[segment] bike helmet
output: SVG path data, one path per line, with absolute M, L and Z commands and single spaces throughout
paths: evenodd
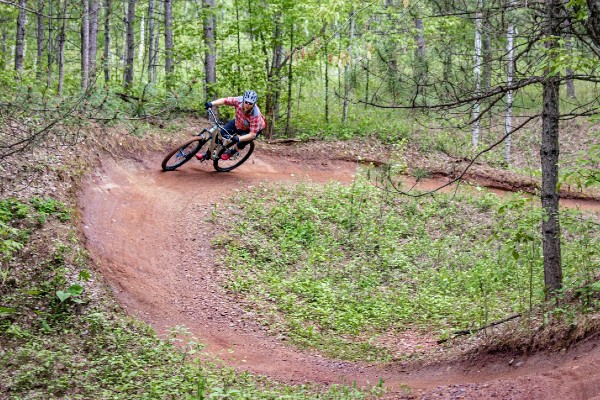
M 243 96 L 243 100 L 244 102 L 248 102 L 254 104 L 257 102 L 258 98 L 258 96 L 256 92 L 252 90 L 249 90 L 245 92 Z

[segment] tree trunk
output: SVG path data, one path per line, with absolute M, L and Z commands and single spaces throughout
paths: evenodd
M 347 49 L 348 55 L 348 59 L 344 66 L 344 97 L 343 102 L 342 123 L 345 124 L 347 120 L 350 91 L 350 76 L 349 78 L 351 63 L 352 65 L 352 48 L 354 32 L 355 25 L 354 10 L 351 10 L 349 17 L 350 21 L 349 34 L 349 40 Z
M 555 297 L 562 286 L 562 276 L 559 213 L 559 195 L 557 191 L 559 151 L 559 98 L 560 78 L 558 74 L 548 76 L 548 69 L 543 83 L 542 140 L 541 152 L 542 174 L 542 189 L 541 196 L 542 206 L 545 214 L 542 220 L 543 254 L 544 262 L 544 277 L 547 299 Z M 558 47 L 557 39 L 561 33 L 560 29 L 562 10 L 562 0 L 545 0 L 545 43 L 546 51 L 550 58 L 549 64 L 555 56 L 555 51 Z
M 124 87 L 129 88 L 133 87 L 134 77 L 135 43 L 135 32 L 134 28 L 135 22 L 135 4 L 136 0 L 129 0 L 128 3 L 126 26 L 126 61 L 124 77 Z
M 105 16 L 104 23 L 103 58 L 103 62 L 104 80 L 107 85 L 110 80 L 110 66 L 109 62 L 110 52 L 110 23 L 111 11 L 112 5 L 111 0 L 105 0 Z
M 204 11 L 204 41 L 206 45 L 204 66 L 205 78 L 205 98 L 209 100 L 213 100 L 217 98 L 216 87 L 216 56 L 215 35 L 216 25 L 215 4 L 215 0 L 203 0 Z
M 167 89 L 170 89 L 173 85 L 173 74 L 174 70 L 173 55 L 173 43 L 172 20 L 172 0 L 164 0 L 165 20 L 164 19 L 165 31 L 165 63 L 166 85 Z
M 327 41 L 326 41 L 323 48 L 324 52 L 325 66 L 325 122 L 329 124 L 329 67 L 328 69 L 329 64 L 328 43 Z
M 236 16 L 236 30 L 237 52 L 238 56 L 241 60 L 241 36 L 239 20 L 240 20 L 239 13 L 239 9 L 238 0 L 234 0 L 234 4 Z M 241 66 L 238 62 L 236 66 L 238 76 L 241 76 Z M 237 79 L 235 82 L 236 88 L 236 92 L 242 92 L 239 86 L 239 82 Z
M 507 36 L 506 34 L 507 43 L 506 47 L 508 60 L 507 71 L 506 84 L 509 88 L 512 84 L 514 76 L 514 55 L 515 51 L 514 46 L 514 41 L 515 31 L 514 24 L 512 20 L 512 12 L 509 16 L 509 24 L 507 30 Z M 505 134 L 508 135 L 512 129 L 512 113 L 513 95 L 512 90 L 508 90 L 506 94 L 506 104 L 505 127 Z M 511 154 L 511 136 L 507 136 L 505 143 L 504 161 L 508 164 L 510 164 Z M 512 11 L 513 5 L 513 1 L 510 1 L 509 6 L 509 12 Z
M 43 49 L 44 45 L 44 0 L 38 0 L 37 28 L 37 45 L 36 68 L 36 77 L 38 81 L 41 80 L 43 73 L 43 66 L 42 61 L 44 57 L 44 53 Z
M 417 16 L 414 20 L 416 32 L 415 41 L 416 41 L 415 58 L 415 71 L 414 76 L 416 87 L 416 94 L 423 96 L 424 94 L 424 88 L 426 76 L 426 71 L 427 67 L 426 62 L 425 43 L 423 19 Z
M 273 49 L 271 68 L 267 72 L 267 84 L 266 109 L 266 115 L 269 120 L 268 129 L 266 136 L 267 139 L 271 139 L 274 131 L 274 126 L 276 122 L 279 108 L 280 80 L 283 47 L 281 42 L 282 40 L 282 14 L 280 12 L 275 15 L 274 20 Z
M 287 112 L 286 119 L 285 134 L 287 138 L 289 132 L 292 104 L 292 95 L 293 73 L 293 57 L 290 57 L 288 68 L 288 87 Z M 294 44 L 294 28 L 293 23 L 290 28 L 290 51 L 292 51 Z
M 89 41 L 90 23 L 89 0 L 81 0 L 82 5 L 81 34 L 81 86 L 84 90 L 88 87 L 89 81 Z
M 6 45 L 8 38 L 8 24 L 3 20 L 1 26 L 2 24 L 2 30 L 0 46 L 0 52 L 1 50 L 0 59 L 0 70 L 4 70 L 6 67 L 7 62 L 6 61 L 7 49 Z
M 54 34 L 53 20 L 50 18 L 47 24 L 48 28 L 47 42 L 46 45 L 47 64 L 46 69 L 46 81 L 47 87 L 52 87 L 52 68 L 54 61 L 54 54 L 56 50 L 54 47 L 54 42 L 53 38 Z M 48 11 L 48 15 L 53 15 L 53 0 L 48 1 L 49 8 Z M 57 5 L 60 7 L 60 4 Z
M 483 0 L 478 0 L 477 5 L 477 9 L 475 23 L 475 38 L 474 75 L 475 93 L 478 97 L 481 93 L 481 73 L 482 51 L 482 25 L 483 15 L 482 11 L 483 5 Z M 480 101 L 476 100 L 473 106 L 472 118 L 473 118 L 472 144 L 475 149 L 479 143 L 480 125 Z
M 571 36 L 572 26 L 569 16 L 573 11 L 569 6 L 569 0 L 564 0 L 565 13 L 565 17 L 563 21 L 564 25 L 565 37 L 565 44 L 564 44 L 568 59 L 571 59 L 572 55 L 572 49 L 573 45 Z M 567 97 L 574 99 L 576 98 L 574 82 L 573 77 L 574 71 L 570 68 L 566 68 L 565 75 L 566 73 L 566 79 L 565 83 L 566 89 L 566 93 Z
M 96 68 L 98 33 L 98 23 L 99 13 L 100 7 L 99 0 L 90 0 L 90 7 L 89 40 L 89 70 L 90 76 L 94 76 L 96 72 Z
M 19 9 L 18 13 L 16 31 L 15 54 L 15 69 L 19 74 L 23 71 L 24 53 L 25 34 L 26 20 L 26 0 L 19 0 Z
M 148 25 L 147 44 L 147 58 L 148 66 L 147 70 L 148 74 L 148 82 L 155 82 L 155 62 L 154 45 L 155 27 L 154 23 L 155 1 L 153 0 L 149 0 L 148 7 L 148 12 L 147 21 Z
M 58 65 L 59 73 L 58 92 L 61 96 L 63 92 L 64 78 L 64 50 L 66 39 L 66 30 L 67 14 L 67 10 L 68 0 L 63 0 L 62 14 L 61 15 L 62 19 L 62 23 L 61 30 L 59 36 L 59 48 Z

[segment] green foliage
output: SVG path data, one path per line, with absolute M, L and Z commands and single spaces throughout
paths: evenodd
M 412 329 L 439 332 L 442 337 L 453 329 L 472 329 L 514 313 L 527 311 L 544 301 L 541 239 L 538 227 L 542 211 L 529 200 L 518 197 L 504 201 L 492 195 L 451 199 L 441 195 L 432 200 L 418 200 L 394 197 L 358 179 L 351 187 L 331 184 L 322 189 L 304 184 L 290 188 L 259 187 L 238 199 L 249 218 L 224 235 L 230 240 L 217 243 L 227 249 L 226 263 L 233 269 L 229 289 L 245 296 L 263 315 L 264 323 L 288 336 L 299 345 L 317 347 L 337 357 L 353 359 L 386 359 L 386 352 L 365 339 L 382 332 Z M 597 233 L 565 221 L 564 228 L 569 234 L 564 244 L 566 281 L 569 287 L 589 281 L 590 277 L 600 272 L 591 260 L 600 253 Z
M 63 324 L 60 336 L 31 336 L 21 331 L 18 345 L 0 352 L 0 376 L 3 392 L 13 397 L 32 397 L 82 399 L 98 398 L 123 399 L 141 398 L 154 399 L 174 398 L 181 399 L 213 399 L 217 398 L 238 399 L 363 399 L 376 397 L 379 389 L 375 388 L 370 392 L 337 385 L 327 388 L 306 385 L 290 386 L 279 384 L 206 361 L 198 355 L 203 346 L 187 333 L 185 329 L 175 329 L 169 339 L 161 340 L 145 325 L 131 319 L 116 319 L 101 311 L 92 309 L 78 318 Z
M 559 183 L 559 187 L 564 184 L 573 185 L 580 190 L 594 186 L 600 186 L 600 171 L 597 166 L 600 165 L 600 145 L 598 141 L 600 138 L 600 130 L 593 133 L 596 138 L 596 144 L 593 144 L 585 154 L 581 154 L 575 161 L 575 165 L 572 167 L 562 169 L 561 178 Z

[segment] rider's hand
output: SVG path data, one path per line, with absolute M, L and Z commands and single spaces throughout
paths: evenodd
M 205 108 L 207 109 L 212 107 L 213 106 L 212 102 L 209 101 L 205 103 Z
M 232 136 L 230 140 L 234 143 L 237 143 L 235 144 L 239 143 L 240 139 L 239 140 L 239 136 L 235 135 L 233 136 Z

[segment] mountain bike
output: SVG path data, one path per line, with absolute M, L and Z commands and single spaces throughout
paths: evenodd
M 212 160 L 214 169 L 221 172 L 228 172 L 242 165 L 251 156 L 255 146 L 254 141 L 248 142 L 243 149 L 239 149 L 229 157 L 221 157 L 228 149 L 227 145 L 232 144 L 230 140 L 233 135 L 227 131 L 216 117 L 211 108 L 207 109 L 210 120 L 214 124 L 209 128 L 205 128 L 200 132 L 184 142 L 167 154 L 163 160 L 161 165 L 163 171 L 171 171 L 175 170 L 190 160 L 200 151 L 204 152 L 208 151 L 210 158 L 205 161 Z M 206 160 L 200 160 L 201 163 Z

